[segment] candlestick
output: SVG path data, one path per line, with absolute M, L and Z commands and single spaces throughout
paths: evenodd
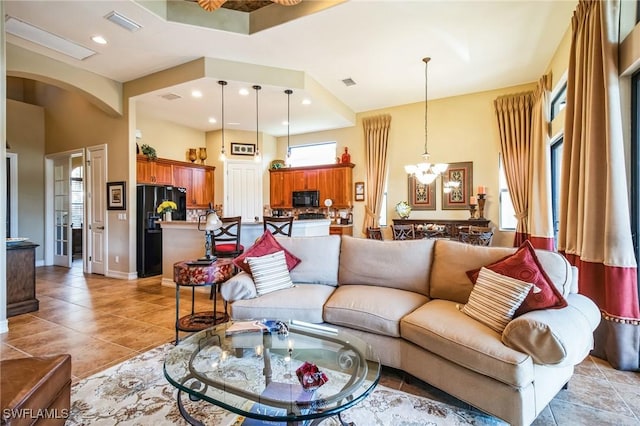
M 476 204 L 470 204 L 469 206 L 470 216 L 469 220 L 471 220 L 475 219 L 476 208 Z M 471 197 L 474 198 L 476 197 Z
M 484 220 L 484 210 L 486 199 L 486 194 L 482 193 L 483 194 L 479 193 L 477 197 L 478 199 L 479 216 L 478 219 L 480 219 Z
M 486 194 L 486 186 L 478 186 L 477 193 L 478 191 L 478 195 L 482 194 Z

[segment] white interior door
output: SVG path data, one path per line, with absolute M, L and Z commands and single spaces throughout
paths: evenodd
M 71 156 L 55 158 L 54 163 L 54 249 L 54 254 L 53 259 L 54 265 L 62 266 L 70 268 L 72 264 L 72 255 L 71 208 L 71 184 L 70 180 Z
M 105 274 L 105 256 L 107 248 L 107 243 L 105 230 L 106 226 L 106 183 L 107 177 L 106 146 L 103 145 L 95 147 L 91 147 L 87 149 L 86 173 L 87 182 L 86 189 L 87 210 L 86 211 L 88 227 L 86 236 L 87 240 L 86 248 L 88 253 L 85 257 L 86 267 L 86 272 L 96 274 Z
M 262 218 L 262 168 L 261 164 L 251 161 L 236 161 L 230 160 L 225 163 L 225 195 L 226 201 L 223 207 L 225 216 L 241 216 L 243 222 L 253 222 L 256 217 Z

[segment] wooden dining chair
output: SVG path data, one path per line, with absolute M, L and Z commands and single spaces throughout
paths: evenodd
M 415 239 L 415 230 L 413 224 L 392 224 L 393 238 L 395 240 L 411 240 Z
M 366 238 L 371 239 L 379 240 L 383 240 L 383 238 L 382 231 L 380 227 L 368 227 L 366 233 Z
M 263 225 L 264 231 L 268 230 L 274 235 L 285 235 L 291 237 L 292 233 L 293 221 L 293 216 L 288 217 L 284 217 L 265 216 L 263 219 Z
M 493 238 L 494 230 L 492 227 L 469 226 L 467 229 L 459 231 L 458 236 L 459 241 L 469 244 L 473 245 L 484 246 L 490 246 Z
M 212 237 L 213 241 L 212 250 L 213 255 L 222 258 L 235 258 L 244 252 L 244 247 L 241 243 L 241 216 L 237 216 L 233 217 L 221 217 L 222 227 L 212 232 Z M 213 292 L 216 286 L 212 286 L 211 290 L 210 299 L 213 298 Z

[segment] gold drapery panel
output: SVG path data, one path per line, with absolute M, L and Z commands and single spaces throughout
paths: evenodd
M 366 195 L 365 214 L 362 231 L 366 236 L 366 231 L 368 227 L 375 227 L 379 226 L 379 216 L 382 203 L 384 187 L 384 182 L 387 172 L 387 151 L 389 132 L 391 121 L 391 115 L 386 114 L 363 118 L 365 153 L 366 177 Z

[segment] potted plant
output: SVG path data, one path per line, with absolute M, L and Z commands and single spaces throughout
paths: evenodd
M 155 148 L 152 147 L 147 144 L 142 144 L 141 149 L 142 153 L 150 160 L 154 160 L 158 157 L 157 156 Z
M 167 200 L 164 200 L 157 208 L 157 213 L 161 214 L 164 216 L 164 220 L 167 221 L 171 221 L 172 219 L 172 214 L 171 216 L 172 211 L 177 209 L 177 206 L 175 202 Z

